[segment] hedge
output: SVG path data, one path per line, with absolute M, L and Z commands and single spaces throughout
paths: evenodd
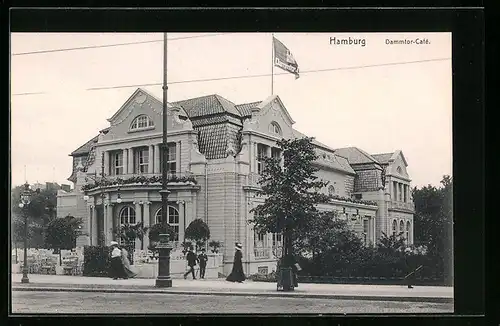
M 84 246 L 84 257 L 83 272 L 83 276 L 98 277 L 108 276 L 109 274 L 110 261 L 109 260 L 110 255 L 110 251 L 109 247 L 105 246 Z

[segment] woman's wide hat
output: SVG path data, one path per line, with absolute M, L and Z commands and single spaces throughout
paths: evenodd
M 241 243 L 236 243 L 235 245 L 235 249 L 240 250 L 242 250 L 242 247 Z
M 113 241 L 111 241 L 110 244 L 110 246 L 115 246 L 116 245 L 117 247 L 118 243 L 119 242 Z

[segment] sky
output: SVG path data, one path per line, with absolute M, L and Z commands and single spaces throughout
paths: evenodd
M 272 80 L 274 94 L 279 96 L 295 122 L 294 128 L 333 148 L 354 146 L 373 154 L 403 150 L 413 186 L 438 185 L 443 175 L 452 175 L 452 80 L 451 33 L 276 33 L 275 37 L 287 46 L 298 64 L 301 73 L 299 79 L 275 66 L 272 78 L 272 34 L 266 33 L 168 33 L 168 102 L 218 93 L 236 104 L 263 100 L 270 96 Z M 26 182 L 54 182 L 70 184 L 67 180 L 71 173 L 72 160 L 69 154 L 109 125 L 107 121 L 139 86 L 161 99 L 163 74 L 163 35 L 159 33 L 11 33 L 11 156 L 12 186 Z M 29 52 L 157 40 L 159 42 L 63 51 L 25 54 Z M 365 39 L 365 45 L 331 45 L 331 39 Z M 429 44 L 387 44 L 387 40 L 428 40 Z M 250 75 L 266 75 L 252 78 L 230 78 Z

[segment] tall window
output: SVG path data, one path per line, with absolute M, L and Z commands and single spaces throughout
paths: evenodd
M 406 240 L 409 245 L 410 242 L 410 230 L 411 226 L 409 221 L 407 221 L 406 226 Z
M 258 144 L 257 147 L 258 151 L 257 160 L 257 170 L 258 174 L 261 174 L 264 168 L 264 160 L 267 156 L 267 146 L 262 144 Z
M 396 236 L 397 232 L 397 221 L 395 220 L 393 220 L 392 227 L 392 235 L 395 236 Z
M 123 155 L 123 151 L 114 151 L 112 152 L 111 153 L 111 169 L 110 174 L 113 175 L 120 175 L 124 174 Z
M 177 164 L 176 147 L 176 143 L 168 143 L 167 162 L 167 170 L 169 174 L 175 174 L 177 170 Z M 163 148 L 161 148 L 160 151 L 160 170 L 162 170 L 163 164 Z
M 134 208 L 130 206 L 127 206 L 122 208 L 119 215 L 120 217 L 120 221 L 121 225 L 128 224 L 136 224 L 136 217 Z
M 171 226 L 172 226 L 174 230 L 176 235 L 175 236 L 174 241 L 179 241 L 179 212 L 176 208 L 172 206 L 168 206 L 167 217 L 167 223 Z M 162 222 L 162 210 L 161 208 L 156 212 L 155 216 L 155 220 L 157 224 Z
M 405 225 L 403 220 L 400 221 L 399 229 L 399 233 L 402 233 L 404 236 L 405 232 Z
M 393 182 L 393 199 L 396 200 L 397 200 L 398 196 L 397 198 L 398 189 L 397 185 L 398 183 L 394 181 Z
M 363 239 L 366 246 L 367 242 L 369 231 L 369 220 L 365 218 L 363 221 Z
M 154 123 L 150 117 L 146 115 L 140 115 L 134 119 L 131 125 L 130 130 L 136 130 L 145 129 L 147 128 L 154 127 Z
M 398 191 L 399 201 L 402 201 L 402 184 L 400 183 L 398 183 Z
M 148 147 L 139 147 L 141 148 L 136 148 L 134 151 L 134 161 L 135 173 L 138 174 L 147 173 L 148 171 L 149 157 L 149 151 Z
M 271 157 L 275 159 L 280 160 L 281 156 L 281 150 L 277 148 L 272 147 L 271 150 Z

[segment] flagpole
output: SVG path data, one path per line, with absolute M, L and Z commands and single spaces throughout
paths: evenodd
M 273 91 L 274 81 L 274 33 L 272 33 L 271 51 L 272 55 L 271 66 L 271 96 L 274 95 L 274 89 Z

